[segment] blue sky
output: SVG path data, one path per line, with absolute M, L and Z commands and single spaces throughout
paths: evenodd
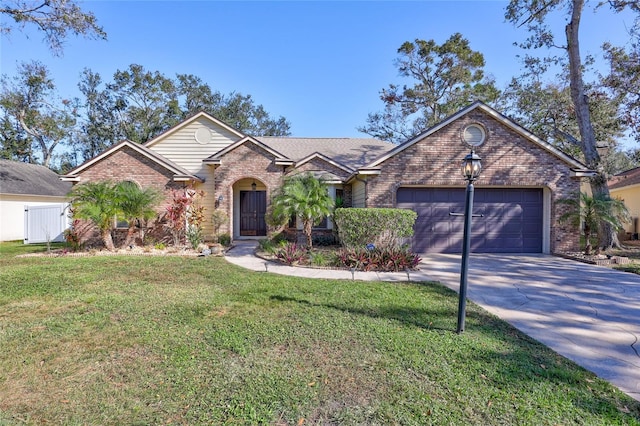
M 291 135 L 305 137 L 363 137 L 355 128 L 365 123 L 368 113 L 381 110 L 383 105 L 378 96 L 380 90 L 392 83 L 402 83 L 393 64 L 397 50 L 403 42 L 418 39 L 433 39 L 440 44 L 457 31 L 470 41 L 471 48 L 484 53 L 486 64 L 485 71 L 495 77 L 501 88 L 521 69 L 516 55 L 524 53 L 512 43 L 524 38 L 525 32 L 504 21 L 505 1 L 235 1 L 112 1 L 85 1 L 82 8 L 93 12 L 108 35 L 107 42 L 73 37 L 66 42 L 63 57 L 54 57 L 35 31 L 17 32 L 1 39 L 0 67 L 3 74 L 12 75 L 18 62 L 36 59 L 46 64 L 52 73 L 61 96 L 67 98 L 79 95 L 76 86 L 81 72 L 85 67 L 101 74 L 103 80 L 110 81 L 113 73 L 135 63 L 174 78 L 176 73 L 195 74 L 221 93 L 237 92 L 250 95 L 274 117 L 284 116 L 291 124 Z M 582 29 L 582 53 L 597 53 L 601 43 L 608 40 L 620 45 L 628 39 L 627 29 L 632 23 L 630 16 L 586 12 Z

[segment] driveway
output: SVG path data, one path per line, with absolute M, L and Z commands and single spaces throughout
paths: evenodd
M 608 381 L 636 399 L 640 399 L 640 276 L 547 255 L 498 255 L 476 254 L 471 256 L 469 263 L 468 298 L 492 313 L 505 320 L 525 333 Z M 420 267 L 431 277 L 457 292 L 459 287 L 460 255 L 425 254 Z

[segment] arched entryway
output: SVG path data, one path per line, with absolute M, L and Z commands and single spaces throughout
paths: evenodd
M 267 230 L 265 218 L 267 203 L 267 194 L 266 187 L 259 179 L 246 178 L 237 182 L 234 186 L 234 210 L 239 213 L 234 217 L 235 227 L 237 234 L 233 237 L 258 237 L 267 235 Z

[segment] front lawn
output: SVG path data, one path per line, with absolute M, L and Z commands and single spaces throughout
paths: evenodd
M 468 306 L 465 334 L 456 335 L 457 294 L 434 283 L 392 283 L 303 279 L 242 270 L 219 258 L 148 257 L 16 258 L 15 254 L 30 250 L 3 242 L 0 246 L 0 424 L 251 424 L 298 425 L 302 424 L 567 425 L 640 424 L 640 403 L 472 304 Z

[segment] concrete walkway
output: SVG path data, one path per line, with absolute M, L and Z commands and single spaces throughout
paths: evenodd
M 520 330 L 613 384 L 634 398 L 640 401 L 640 276 L 547 255 L 498 255 L 476 254 L 470 258 L 468 298 L 488 311 L 509 322 Z M 263 260 L 253 256 L 257 243 L 240 241 L 226 256 L 228 261 L 251 270 L 312 278 L 351 279 L 374 281 L 437 281 L 458 292 L 459 287 L 460 255 L 432 254 L 423 256 L 419 271 L 395 273 L 357 272 L 290 267 Z

